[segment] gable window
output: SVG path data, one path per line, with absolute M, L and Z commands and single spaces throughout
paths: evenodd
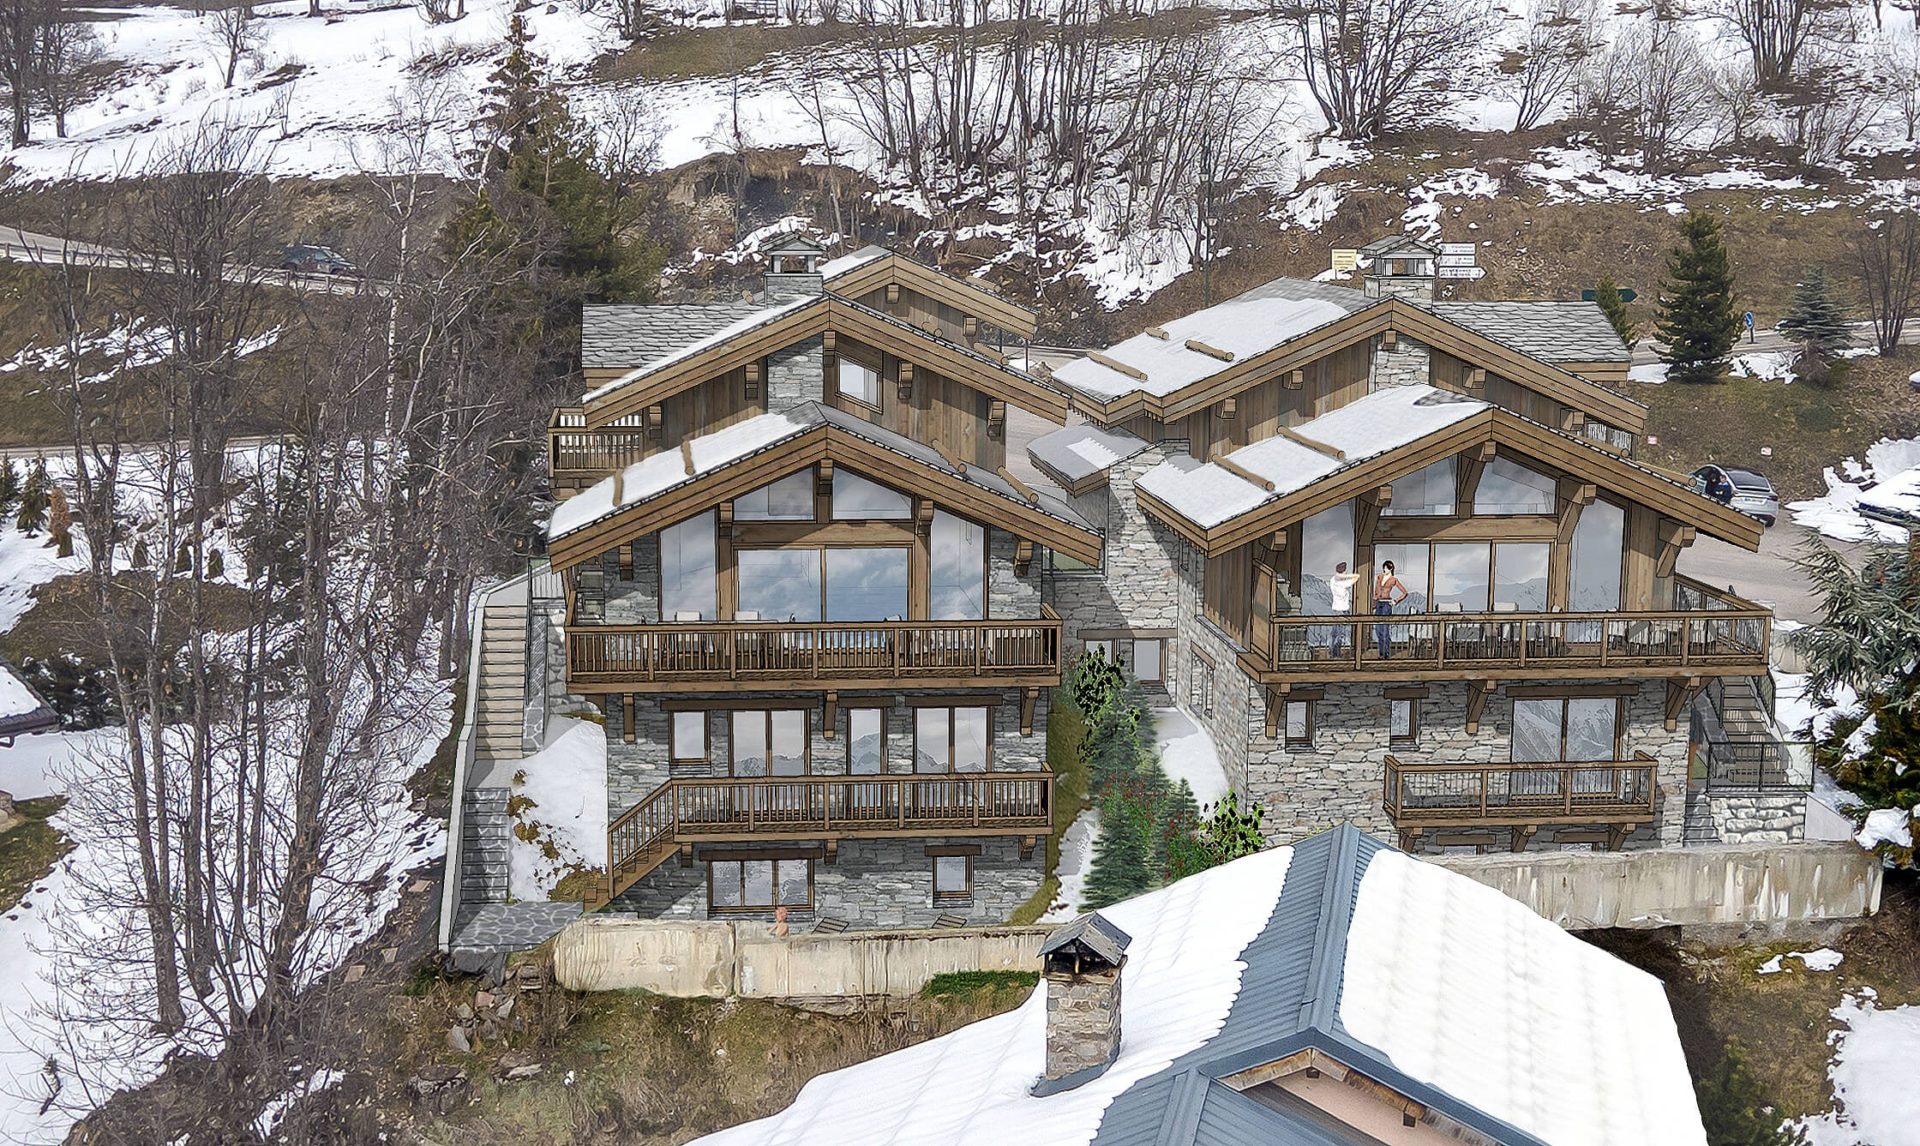
M 717 617 L 715 513 L 710 511 L 660 530 L 660 615 L 662 620 L 681 622 L 710 621 Z
M 815 515 L 814 486 L 815 472 L 810 467 L 742 495 L 734 500 L 735 521 L 770 520 L 812 520 Z
M 775 710 L 736 710 L 731 713 L 730 772 L 737 777 L 798 776 L 809 772 L 809 712 L 803 709 L 779 709 Z
M 1547 607 L 1547 580 L 1552 548 L 1545 542 L 1449 543 L 1382 544 L 1375 547 L 1379 564 L 1391 560 L 1410 597 L 1395 611 L 1403 613 L 1428 613 L 1545 612 Z
M 856 708 L 848 711 L 848 772 L 852 775 L 877 775 L 885 772 L 886 748 L 886 710 L 875 708 Z
M 962 518 L 936 510 L 931 526 L 928 617 L 934 620 L 979 620 L 986 618 L 986 528 Z
M 709 863 L 709 908 L 717 912 L 770 910 L 777 907 L 806 908 L 813 905 L 813 865 L 809 858 L 715 860 Z
M 1556 484 L 1554 479 L 1504 457 L 1496 457 L 1483 471 L 1474 500 L 1474 514 L 1479 515 L 1551 515 L 1556 510 Z
M 850 358 L 843 353 L 838 356 L 838 391 L 840 396 L 864 404 L 877 410 L 880 405 L 880 373 L 871 367 Z
M 1382 516 L 1451 516 L 1455 512 L 1456 486 L 1454 459 L 1450 455 L 1390 483 L 1391 501 L 1381 511 Z
M 1515 763 L 1608 761 L 1618 759 L 1619 727 L 1622 699 L 1616 696 L 1586 697 L 1515 698 L 1510 757 Z
M 1286 701 L 1284 716 L 1284 729 L 1285 743 L 1290 747 L 1311 747 L 1314 742 L 1314 702 L 1303 700 Z
M 670 760 L 675 763 L 705 762 L 708 758 L 708 714 L 704 711 L 678 711 L 671 714 Z
M 921 773 L 984 772 L 989 766 L 991 745 L 990 708 L 984 707 L 940 707 L 915 708 L 914 741 L 915 771 Z
M 853 473 L 836 468 L 832 477 L 832 516 L 834 520 L 907 520 L 912 514 L 909 496 Z
M 932 903 L 936 905 L 969 905 L 973 898 L 973 878 L 974 858 L 978 853 L 978 846 L 963 845 L 952 847 L 929 847 L 926 851 L 932 866 Z

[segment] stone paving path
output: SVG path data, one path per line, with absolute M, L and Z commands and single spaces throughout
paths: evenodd
M 462 904 L 457 914 L 451 945 L 455 951 L 486 952 L 505 952 L 531 949 L 546 941 L 583 912 L 579 902 L 529 902 L 513 904 Z

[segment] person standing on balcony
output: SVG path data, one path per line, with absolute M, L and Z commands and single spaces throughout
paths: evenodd
M 1404 584 L 1397 576 L 1394 563 L 1390 560 L 1384 562 L 1374 580 L 1373 595 L 1374 613 L 1378 616 L 1391 616 L 1396 604 L 1411 596 Z M 1390 659 L 1390 625 L 1377 623 L 1374 627 L 1380 658 Z
M 1349 571 L 1348 565 L 1345 561 L 1337 563 L 1334 574 L 1329 580 L 1331 599 L 1331 613 L 1338 615 L 1348 615 L 1352 614 L 1353 602 L 1359 576 Z M 1336 658 L 1340 656 L 1349 632 L 1348 624 L 1332 625 L 1331 646 L 1331 655 Z

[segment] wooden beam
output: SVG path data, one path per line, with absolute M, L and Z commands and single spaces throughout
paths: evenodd
M 1579 435 L 1583 433 L 1586 417 L 1585 412 L 1572 408 L 1567 408 L 1563 413 L 1561 429 L 1570 434 Z
M 830 458 L 825 458 L 818 464 L 816 476 L 816 494 L 820 497 L 830 497 L 834 478 L 834 461 Z
M 1137 381 L 1146 382 L 1149 378 L 1145 371 L 1113 358 L 1101 352 L 1089 351 L 1085 356 L 1097 364 L 1120 373 Z
M 1465 379 L 1465 385 L 1469 390 L 1484 389 L 1487 382 L 1487 369 L 1476 367 L 1469 370 Z
M 1212 462 L 1228 472 L 1268 492 L 1274 491 L 1276 487 L 1274 482 L 1234 462 L 1225 453 L 1212 458 Z
M 631 693 L 622 694 L 622 738 L 625 743 L 635 743 L 637 738 L 635 704 L 635 696 Z
M 1381 333 L 1381 345 L 1382 349 L 1391 350 L 1396 348 L 1397 344 L 1397 332 L 1392 329 L 1387 329 Z
M 911 401 L 914 377 L 914 367 L 911 362 L 901 361 L 898 366 L 897 389 L 897 394 L 900 401 L 906 402 Z
M 691 449 L 691 437 L 682 439 L 681 451 L 685 476 L 693 476 L 697 472 Z
M 1456 477 L 1457 483 L 1455 512 L 1462 516 L 1469 515 L 1476 496 L 1479 483 L 1486 467 L 1497 455 L 1497 444 L 1491 440 L 1480 444 L 1477 448 L 1462 452 L 1456 458 Z
M 1390 485 L 1382 485 L 1356 498 L 1356 520 L 1355 533 L 1356 543 L 1371 544 L 1376 532 L 1382 509 L 1390 505 L 1392 493 Z
M 837 722 L 839 703 L 839 695 L 837 691 L 831 690 L 824 693 L 823 724 L 822 733 L 824 739 L 834 740 Z
M 656 442 L 660 441 L 664 427 L 664 409 L 662 404 L 656 403 L 646 408 L 644 422 L 648 436 Z
M 1672 577 L 1681 551 L 1693 543 L 1697 535 L 1695 526 L 1683 524 L 1663 517 L 1659 529 L 1660 548 L 1655 563 L 1654 574 L 1656 578 Z
M 1233 420 L 1237 415 L 1237 399 L 1233 397 L 1226 397 L 1217 405 L 1218 416 L 1224 420 Z
M 1279 735 L 1280 723 L 1284 713 L 1284 708 L 1291 686 L 1286 683 L 1267 687 L 1262 690 L 1264 706 L 1264 734 L 1267 739 L 1277 739 Z
M 1496 686 L 1495 680 L 1482 678 L 1467 681 L 1467 697 L 1465 721 L 1465 732 L 1470 735 L 1477 735 L 1487 700 Z
M 987 435 L 990 440 L 1000 440 L 1004 435 L 1006 423 L 1006 415 L 1007 405 L 1005 401 L 998 399 L 990 399 L 987 426 Z
M 1205 355 L 1224 362 L 1232 362 L 1236 359 L 1232 352 L 1212 345 L 1197 339 L 1187 339 L 1184 344 L 1186 349 Z
M 885 301 L 890 306 L 894 306 L 898 304 L 900 299 L 900 286 L 896 283 L 888 283 L 885 289 Z
M 964 338 L 971 340 L 978 337 L 979 331 L 979 321 L 974 315 L 962 315 L 962 333 Z
M 1004 466 L 1000 466 L 997 471 L 998 475 L 1014 489 L 1017 493 L 1031 504 L 1038 505 L 1037 493 L 1029 486 L 1013 474 Z
M 951 468 L 963 477 L 967 472 L 967 464 L 951 452 L 941 441 L 936 438 L 930 443 Z
M 746 364 L 744 368 L 744 397 L 749 400 L 757 400 L 760 396 L 762 367 L 760 361 L 753 361 Z
M 1303 447 L 1343 461 L 1347 458 L 1345 451 L 1309 437 L 1289 427 L 1283 426 L 1275 426 L 1275 434 Z
M 1166 341 L 1170 339 L 1170 335 L 1163 327 L 1157 326 L 1151 326 L 1146 328 L 1144 332 L 1151 337 L 1162 341 Z
M 1016 540 L 1016 545 L 1013 565 L 1016 576 L 1024 577 L 1028 575 L 1034 554 L 1034 542 L 1025 538 Z
M 1298 390 L 1304 387 L 1304 369 L 1294 369 L 1287 372 L 1283 377 L 1283 387 L 1290 390 Z
M 1700 690 L 1704 683 L 1704 678 L 1699 675 L 1683 678 L 1670 678 L 1666 683 L 1666 698 L 1664 716 L 1664 726 L 1666 731 L 1673 732 L 1677 730 L 1677 722 L 1680 714 Z
M 1030 687 L 1023 691 L 1020 712 L 1020 732 L 1023 737 L 1032 733 L 1039 689 Z

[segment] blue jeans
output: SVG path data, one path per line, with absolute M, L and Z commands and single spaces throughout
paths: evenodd
M 1390 659 L 1390 624 L 1377 624 L 1373 627 L 1380 659 Z M 1375 601 L 1374 611 L 1377 616 L 1391 616 L 1393 612 L 1393 604 L 1387 601 Z

